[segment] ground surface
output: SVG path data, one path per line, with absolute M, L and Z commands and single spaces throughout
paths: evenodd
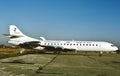
M 38 69 L 38 68 L 43 66 L 52 60 L 56 55 L 52 54 L 31 54 L 19 55 L 19 49 L 0 49 L 1 58 L 0 61 L 0 76 L 49 76 L 47 75 L 52 76 L 120 76 L 120 54 L 105 54 L 101 57 L 99 57 L 97 53 L 89 53 L 86 55 L 83 53 L 78 53 L 77 55 L 73 54 L 68 54 L 58 55 L 58 57 L 51 63 L 47 66 L 43 68 L 44 69 L 38 71 Z M 37 70 L 38 72 L 36 73 Z

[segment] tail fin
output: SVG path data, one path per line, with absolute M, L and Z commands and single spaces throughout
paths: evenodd
M 10 25 L 9 28 L 10 35 L 19 36 L 26 36 L 14 25 Z
M 25 37 L 27 35 L 24 35 L 15 25 L 11 25 L 10 24 L 9 29 L 10 34 L 2 34 L 8 37 L 13 38 Z

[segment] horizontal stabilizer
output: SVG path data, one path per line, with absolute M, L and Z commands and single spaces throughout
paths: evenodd
M 6 34 L 2 34 L 6 36 L 6 37 L 15 38 L 24 37 L 21 35 L 14 35 Z

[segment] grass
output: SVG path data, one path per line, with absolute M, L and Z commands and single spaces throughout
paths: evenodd
M 53 76 L 119 76 L 120 74 L 120 54 L 104 54 L 104 55 L 100 57 L 99 58 L 98 53 L 90 52 L 85 56 L 84 57 L 84 53 L 79 53 L 76 55 L 74 54 L 70 54 L 70 52 L 67 56 L 67 54 L 60 55 L 51 63 L 41 71 L 39 72 L 41 73 L 35 73 L 36 70 L 41 66 L 45 65 L 47 63 L 45 62 L 44 61 L 40 63 L 30 64 L 21 64 L 13 63 L 15 64 L 5 63 L 0 63 L 0 68 L 5 67 L 6 67 L 5 71 L 10 72 L 16 75 L 24 74 L 28 76 L 48 76 L 46 75 Z M 18 52 L 19 54 L 20 49 L 3 49 L 1 50 L 0 48 L 0 54 L 3 55 L 8 55 L 8 57 L 12 56 L 19 55 Z M 38 55 L 46 57 L 51 58 L 52 58 L 56 55 L 52 54 L 40 54 Z

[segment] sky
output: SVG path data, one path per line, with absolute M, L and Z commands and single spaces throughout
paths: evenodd
M 46 38 L 46 39 L 55 40 L 82 40 L 87 41 L 85 40 L 94 41 L 106 41 L 114 43 L 118 45 L 120 44 L 120 0 L 0 0 L 0 44 L 2 44 L 7 43 L 8 38 L 7 38 L 1 34 L 4 34 L 9 33 L 9 25 L 15 25 L 25 34 L 31 37 L 39 39 L 40 36 L 42 36 Z

